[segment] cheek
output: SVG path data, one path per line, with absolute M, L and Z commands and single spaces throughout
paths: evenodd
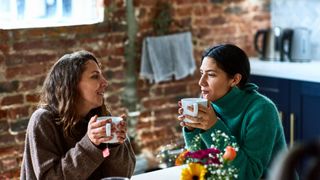
M 88 84 L 82 83 L 84 84 L 79 84 L 78 89 L 81 97 L 85 97 L 91 94 L 92 94 L 94 87 L 93 87 Z
M 216 100 L 222 97 L 226 94 L 227 94 L 230 88 L 228 84 L 224 82 L 217 81 L 215 82 L 211 82 L 210 84 L 210 88 L 211 90 L 210 95 L 212 99 Z

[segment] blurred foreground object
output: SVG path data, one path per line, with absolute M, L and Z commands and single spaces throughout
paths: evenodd
M 296 172 L 296 169 L 300 167 L 301 171 L 299 174 L 301 180 L 316 180 L 320 178 L 320 137 L 318 139 L 308 142 L 297 144 L 290 148 L 288 152 L 284 152 L 278 156 L 280 158 L 276 161 L 275 161 L 270 172 L 270 175 L 268 179 L 273 180 L 289 180 L 298 179 Z

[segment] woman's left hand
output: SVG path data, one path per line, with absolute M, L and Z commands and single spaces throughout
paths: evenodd
M 117 124 L 116 129 L 117 139 L 118 137 L 119 143 L 124 143 L 125 139 L 126 141 L 127 135 L 127 125 L 126 121 L 127 117 L 125 114 L 122 114 L 121 117 L 123 120 L 119 122 L 121 123 Z
M 214 110 L 210 104 L 208 107 L 207 107 L 199 105 L 198 113 L 199 114 L 195 117 L 188 115 L 182 115 L 189 119 L 193 121 L 191 122 L 193 123 L 183 122 L 183 125 L 194 128 L 198 128 L 200 129 L 207 130 L 211 128 L 217 121 L 217 116 Z M 187 108 L 189 108 L 189 110 L 193 111 L 193 110 L 192 106 Z

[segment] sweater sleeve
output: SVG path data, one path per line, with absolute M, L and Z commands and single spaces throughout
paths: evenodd
M 134 152 L 128 138 L 127 139 L 123 144 L 111 145 L 109 145 L 110 150 L 110 154 L 106 159 L 101 166 L 104 178 L 105 177 L 116 176 L 127 177 L 131 177 L 134 171 L 135 165 L 136 160 Z
M 186 130 L 188 129 L 185 127 L 183 127 L 183 134 L 185 142 L 185 145 L 187 149 L 193 151 L 191 150 L 195 150 L 191 147 L 193 147 L 194 142 L 193 142 L 195 138 L 200 132 L 202 130 L 198 129 L 194 129 L 193 131 Z M 201 139 L 200 149 L 205 149 L 206 147 L 203 141 Z

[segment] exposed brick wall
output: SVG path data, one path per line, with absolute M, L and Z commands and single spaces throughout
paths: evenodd
M 18 178 L 22 156 L 26 126 L 31 113 L 35 110 L 38 99 L 38 91 L 50 66 L 62 55 L 76 50 L 85 49 L 91 51 L 99 58 L 103 65 L 104 74 L 109 82 L 110 86 L 107 93 L 106 98 L 115 115 L 127 111 L 122 102 L 122 96 L 125 85 L 125 76 L 126 61 L 124 56 L 127 37 L 125 9 L 125 0 L 114 0 L 118 8 L 111 19 L 102 23 L 91 25 L 64 27 L 9 30 L 0 30 L 0 179 L 13 178 Z M 260 1 L 256 0 L 167 0 L 172 6 L 173 23 L 170 28 L 171 33 L 191 30 L 194 48 L 194 53 L 197 65 L 199 65 L 202 50 L 210 45 L 223 42 L 232 42 L 246 50 L 250 55 L 254 55 L 253 46 L 253 36 L 258 28 L 267 27 L 270 23 L 269 0 Z M 137 90 L 139 101 L 141 105 L 141 114 L 138 118 L 136 141 L 144 151 L 156 150 L 162 145 L 181 140 L 181 129 L 176 121 L 177 111 L 177 102 L 183 97 L 191 97 L 198 96 L 200 91 L 197 81 L 199 77 L 198 71 L 194 75 L 178 81 L 173 81 L 157 84 L 149 84 L 146 80 L 139 79 L 137 83 Z M 156 1 L 150 0 L 134 0 L 137 21 L 139 29 L 137 35 L 136 49 L 137 53 L 136 60 L 137 65 L 136 76 L 138 76 L 140 68 L 141 47 L 143 38 L 154 34 L 152 26 L 152 20 L 156 6 Z

